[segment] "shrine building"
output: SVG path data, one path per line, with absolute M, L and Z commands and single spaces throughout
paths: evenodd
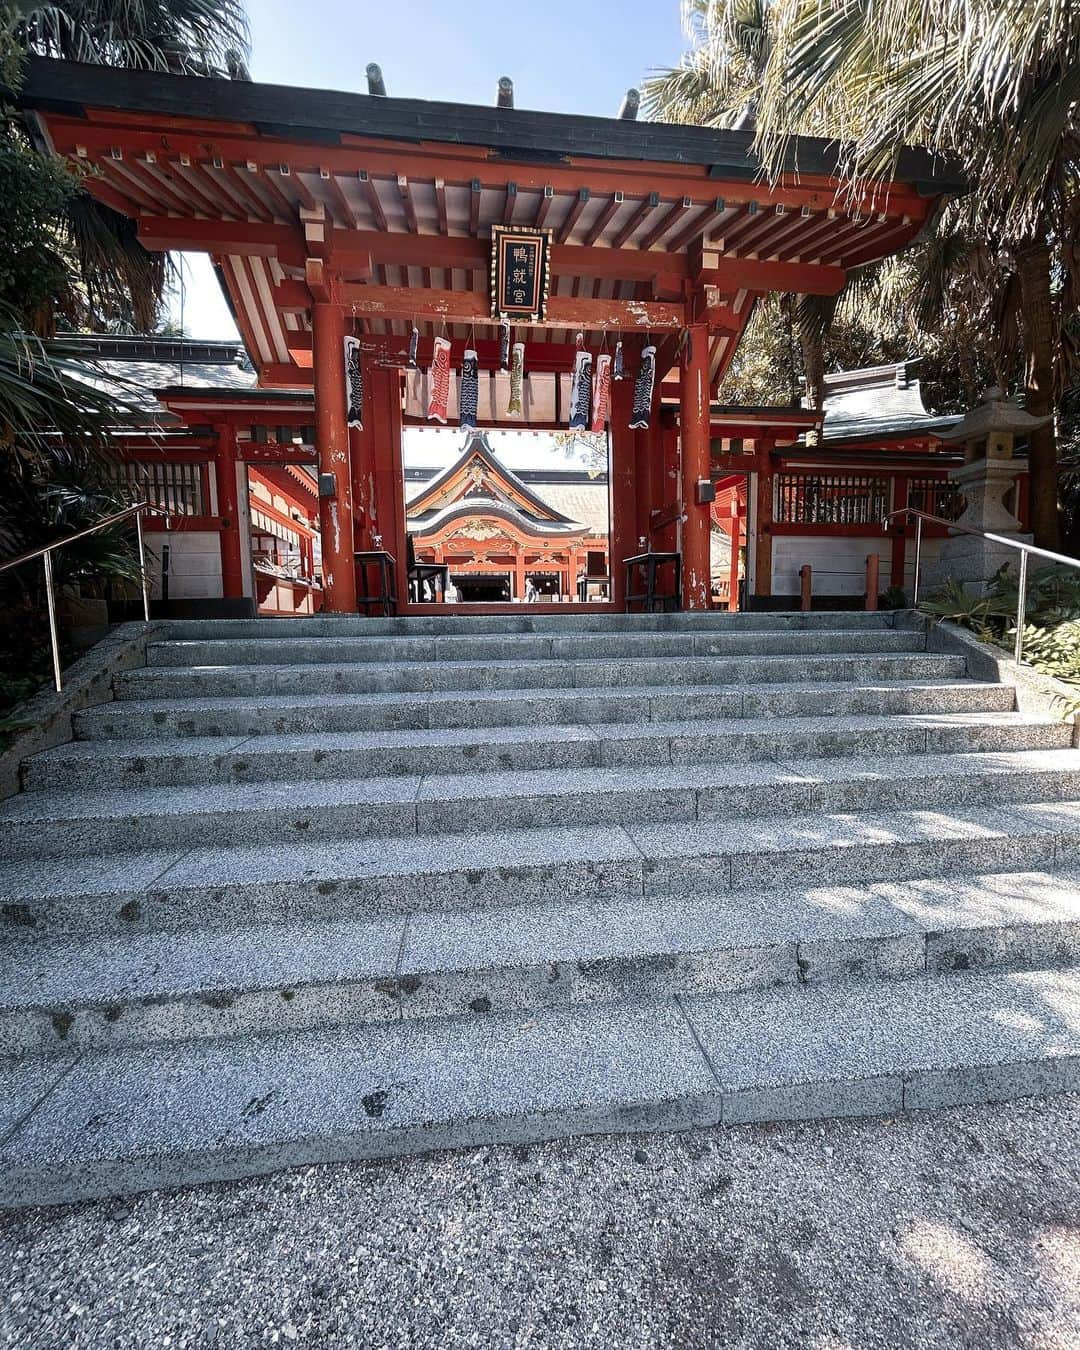
M 394 99 L 378 91 L 350 94 L 31 59 L 18 103 L 36 141 L 81 168 L 88 190 L 133 221 L 146 247 L 206 252 L 214 261 L 244 345 L 181 343 L 160 361 L 184 366 L 184 379 L 145 375 L 165 418 L 155 431 L 124 437 L 125 472 L 178 506 L 155 594 L 222 613 L 354 612 L 367 582 L 356 557 L 384 550 L 396 560 L 396 612 L 422 614 L 443 601 L 418 594 L 406 577 L 409 554 L 474 582 L 475 603 L 520 604 L 529 576 L 546 579 L 538 602 L 621 610 L 627 601 L 625 560 L 645 550 L 679 556 L 683 608 L 788 603 L 802 566 L 813 568 L 815 596 L 857 596 L 860 560 L 874 546 L 886 584 L 902 585 L 912 563 L 904 534 L 881 535 L 881 516 L 904 503 L 950 505 L 952 449 L 939 442 L 906 366 L 833 378 L 825 419 L 804 409 L 731 408 L 718 402 L 718 388 L 758 300 L 772 291 L 835 295 L 852 269 L 904 249 L 961 182 L 949 167 L 914 149 L 898 156 L 895 180 L 861 192 L 844 190 L 834 144 L 800 137 L 774 183 L 751 152 L 752 133 L 518 110 L 503 86 L 498 107 Z M 568 508 L 493 453 L 482 432 L 506 428 L 607 433 L 606 514 Z M 405 430 L 447 424 L 458 438 L 455 461 L 423 483 L 409 479 L 402 452 Z M 466 517 L 495 533 L 465 539 Z
M 530 483 L 498 460 L 484 432 L 471 432 L 455 462 L 424 480 L 424 470 L 406 470 L 406 518 L 416 557 L 422 561 L 447 565 L 450 580 L 465 602 L 587 598 L 608 592 L 608 488 L 606 472 L 535 470 L 529 473 Z M 554 504 L 562 499 L 574 514 L 568 516 Z M 410 477 L 421 479 L 418 488 L 410 493 Z

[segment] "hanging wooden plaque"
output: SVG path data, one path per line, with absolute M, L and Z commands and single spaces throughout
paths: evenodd
M 492 318 L 537 322 L 543 319 L 549 290 L 551 234 L 550 230 L 492 225 L 491 289 Z

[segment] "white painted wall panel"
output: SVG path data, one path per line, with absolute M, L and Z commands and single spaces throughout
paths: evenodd
M 773 593 L 777 595 L 798 595 L 800 591 L 799 570 L 808 563 L 813 570 L 812 594 L 862 596 L 865 592 L 865 574 L 866 558 L 876 551 L 879 557 L 879 577 L 881 589 L 888 589 L 891 560 L 891 541 L 883 536 L 879 539 L 864 537 L 856 538 L 782 535 L 773 539 Z
M 890 586 L 892 542 L 883 536 L 879 539 L 784 535 L 773 539 L 773 593 L 779 595 L 798 595 L 800 591 L 799 569 L 807 563 L 813 568 L 813 594 L 862 596 L 865 592 L 865 559 L 875 551 L 879 558 L 879 588 L 883 594 Z M 922 563 L 924 577 L 927 567 L 937 559 L 942 543 L 941 539 L 928 539 L 923 542 Z M 911 595 L 914 570 L 914 537 L 907 541 L 904 589 Z
M 171 599 L 220 598 L 222 593 L 220 538 L 217 532 L 176 530 L 164 535 L 155 533 L 147 538 L 147 549 L 153 598 L 161 598 L 161 552 L 163 543 L 169 544 L 169 595 Z

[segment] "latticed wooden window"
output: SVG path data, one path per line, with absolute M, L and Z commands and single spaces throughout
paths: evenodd
M 889 509 L 890 479 L 886 477 L 808 472 L 792 472 L 777 475 L 775 481 L 774 519 L 780 523 L 812 525 L 878 525 Z
M 943 478 L 925 476 L 909 477 L 907 506 L 949 520 L 956 520 L 961 513 L 963 504 L 957 484 Z
M 178 515 L 199 516 L 206 514 L 203 493 L 203 465 L 196 462 L 166 462 L 162 461 L 140 462 L 125 461 L 114 465 L 114 476 L 132 500 L 142 499 Z

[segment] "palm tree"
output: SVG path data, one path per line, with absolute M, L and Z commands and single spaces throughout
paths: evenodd
M 4 212 L 0 236 L 0 451 L 24 455 L 30 447 L 45 454 L 52 432 L 63 431 L 66 440 L 100 444 L 117 412 L 117 399 L 94 399 L 83 390 L 73 399 L 69 381 L 76 369 L 68 352 L 27 344 L 26 333 L 49 337 L 58 326 L 123 326 L 152 330 L 167 277 L 167 259 L 140 246 L 134 223 L 97 202 L 55 161 L 34 156 L 14 116 L 0 122 L 0 196 Z M 9 84 L 18 84 L 22 56 L 35 53 L 161 69 L 221 73 L 247 35 L 239 0 L 68 0 L 46 5 L 13 0 L 0 19 L 0 61 Z
M 5 9 L 0 31 L 0 55 L 6 52 L 17 69 L 21 54 L 36 54 L 115 66 L 220 76 L 242 67 L 247 44 L 247 26 L 240 0 L 60 0 L 52 5 L 16 0 Z M 170 275 L 167 256 L 149 252 L 139 243 L 134 223 L 84 192 L 73 194 L 60 221 L 59 244 L 66 250 L 71 266 L 75 306 L 83 324 L 149 332 L 153 328 Z
M 911 289 L 906 299 L 912 317 L 950 323 L 958 305 L 967 316 L 980 312 L 996 326 L 987 335 L 992 364 L 1011 377 L 1016 346 L 1022 346 L 1023 368 L 1016 376 L 1030 412 L 1049 413 L 1080 371 L 1080 277 L 1077 107 L 1080 102 L 1080 8 L 1053 0 L 964 0 L 964 4 L 912 0 L 687 0 L 683 12 L 695 48 L 676 71 L 663 72 L 647 85 L 648 108 L 660 116 L 730 125 L 737 109 L 752 109 L 757 147 L 776 175 L 789 137 L 798 133 L 834 136 L 845 142 L 843 173 L 855 187 L 891 177 L 900 145 L 918 142 L 961 161 L 973 190 L 964 201 L 951 206 L 914 255 L 928 269 L 924 278 L 903 270 Z M 1053 548 L 1058 538 L 1056 439 L 1052 425 L 1030 438 L 1032 520 L 1037 541 Z M 811 322 L 802 341 L 812 389 L 816 358 Z
M 1022 382 L 1028 411 L 1048 414 L 1075 371 L 1075 345 L 1064 338 L 1061 314 L 1080 289 L 1080 263 L 1074 245 L 1078 215 L 1077 173 L 1080 145 L 1075 112 L 1080 98 L 1080 9 L 1051 0 L 965 0 L 965 4 L 943 4 L 922 0 L 883 0 L 871 6 L 848 0 L 775 0 L 775 41 L 756 93 L 757 144 L 775 172 L 790 134 L 810 126 L 845 139 L 845 175 L 856 185 L 890 176 L 901 144 L 916 142 L 961 160 L 973 191 L 953 217 L 997 259 L 1006 258 L 1019 300 L 1024 366 Z M 1029 448 L 1033 527 L 1037 543 L 1054 548 L 1058 540 L 1056 437 L 1052 425 L 1031 437 Z
M 776 5 L 766 0 L 683 0 L 683 25 L 692 45 L 678 66 L 661 71 L 643 83 L 645 111 L 658 119 L 737 129 L 754 126 L 761 85 L 776 42 Z M 799 295 L 783 306 L 798 336 L 803 362 L 809 406 L 820 411 L 824 400 L 824 343 L 840 297 Z

